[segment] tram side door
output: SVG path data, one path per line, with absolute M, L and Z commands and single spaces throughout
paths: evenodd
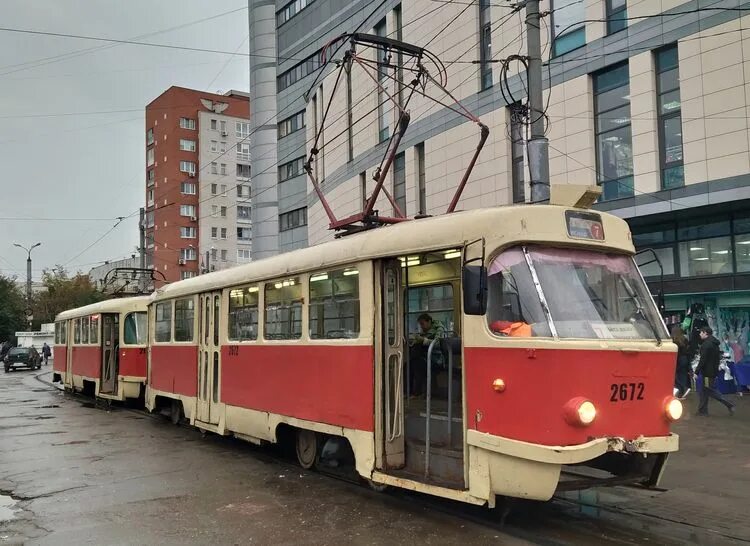
M 66 369 L 64 377 L 64 386 L 68 387 L 72 389 L 73 377 L 72 371 L 73 351 L 73 341 L 74 332 L 73 332 L 75 320 L 68 320 L 66 323 Z
M 102 355 L 100 392 L 106 394 L 112 394 L 116 393 L 117 387 L 117 379 L 119 371 L 119 314 L 102 314 Z
M 221 309 L 221 292 L 213 292 L 200 295 L 200 306 L 201 312 L 198 369 L 198 391 L 197 420 L 201 422 L 215 425 L 219 423 L 220 354 L 221 349 L 219 340 Z
M 405 467 L 404 406 L 406 373 L 404 351 L 404 325 L 402 275 L 402 269 L 400 260 L 383 261 L 382 274 L 382 331 L 383 379 L 382 383 L 383 413 L 382 419 L 383 429 L 383 469 L 397 469 Z

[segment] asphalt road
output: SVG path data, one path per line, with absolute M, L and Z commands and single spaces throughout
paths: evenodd
M 597 544 L 606 543 L 629 544 L 680 543 L 697 536 L 704 543 L 723 543 L 726 537 L 685 531 L 685 525 L 564 502 L 522 505 L 503 528 L 497 513 L 408 493 L 379 494 L 365 487 L 301 469 L 272 450 L 172 425 L 165 419 L 122 408 L 104 409 L 82 399 L 67 395 L 39 379 L 49 380 L 50 374 L 45 371 L 0 374 L 0 544 L 383 544 Z

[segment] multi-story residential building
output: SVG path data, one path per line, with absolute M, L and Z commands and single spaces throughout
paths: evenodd
M 667 316 L 676 321 L 690 303 L 704 303 L 714 324 L 724 333 L 750 316 L 750 121 L 750 82 L 745 54 L 750 51 L 750 1 L 726 0 L 706 2 L 675 0 L 549 0 L 542 2 L 544 71 L 552 184 L 599 184 L 604 192 L 597 207 L 629 220 L 637 248 L 654 248 L 663 266 Z M 458 207 L 464 209 L 529 201 L 525 130 L 516 102 L 525 103 L 525 76 L 520 61 L 508 64 L 506 94 L 501 87 L 501 60 L 526 51 L 523 10 L 515 13 L 512 2 L 356 1 L 332 0 L 277 2 L 276 35 L 278 206 L 281 250 L 331 239 L 327 216 L 300 167 L 334 82 L 324 76 L 336 69 L 332 62 L 319 77 L 320 49 L 337 35 L 355 30 L 397 38 L 428 48 L 442 59 L 448 70 L 448 89 L 490 128 L 490 136 Z M 408 215 L 443 213 L 480 137 L 477 126 L 445 107 L 416 94 L 409 105 L 412 120 L 388 179 L 388 188 Z M 321 154 L 316 168 L 333 209 L 341 217 L 358 211 L 372 184 L 371 178 L 397 122 L 394 108 L 378 108 L 380 94 L 373 79 L 354 67 L 350 84 L 342 86 L 334 99 L 332 122 L 325 135 L 342 135 Z M 655 293 L 660 288 L 658 265 L 652 264 L 642 268 Z M 384 200 L 376 205 L 382 214 L 392 214 L 392 207 Z M 361 49 L 360 54 L 373 61 L 377 51 Z M 383 77 L 387 89 L 395 93 L 394 83 Z M 430 93 L 447 103 L 433 87 Z M 262 1 L 248 0 L 251 9 Z
M 249 151 L 250 144 L 249 99 L 246 93 L 231 91 L 221 95 L 173 86 L 159 96 L 146 107 L 146 242 L 148 265 L 159 271 L 169 282 L 192 277 L 202 272 L 224 268 L 250 260 L 252 232 L 248 221 L 251 189 Z

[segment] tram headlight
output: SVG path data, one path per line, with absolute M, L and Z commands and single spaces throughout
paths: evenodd
M 668 397 L 665 403 L 665 413 L 667 418 L 671 421 L 675 421 L 681 418 L 683 411 L 683 406 L 682 402 L 678 399 L 673 397 Z
M 571 399 L 564 407 L 564 416 L 566 421 L 573 426 L 587 426 L 593 423 L 597 415 L 597 410 L 592 401 L 582 397 Z

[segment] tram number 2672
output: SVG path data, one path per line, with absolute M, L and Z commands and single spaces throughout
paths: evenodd
M 611 384 L 610 389 L 610 402 L 616 402 L 624 401 L 643 400 L 644 398 L 644 393 L 645 385 L 642 383 L 619 383 Z

